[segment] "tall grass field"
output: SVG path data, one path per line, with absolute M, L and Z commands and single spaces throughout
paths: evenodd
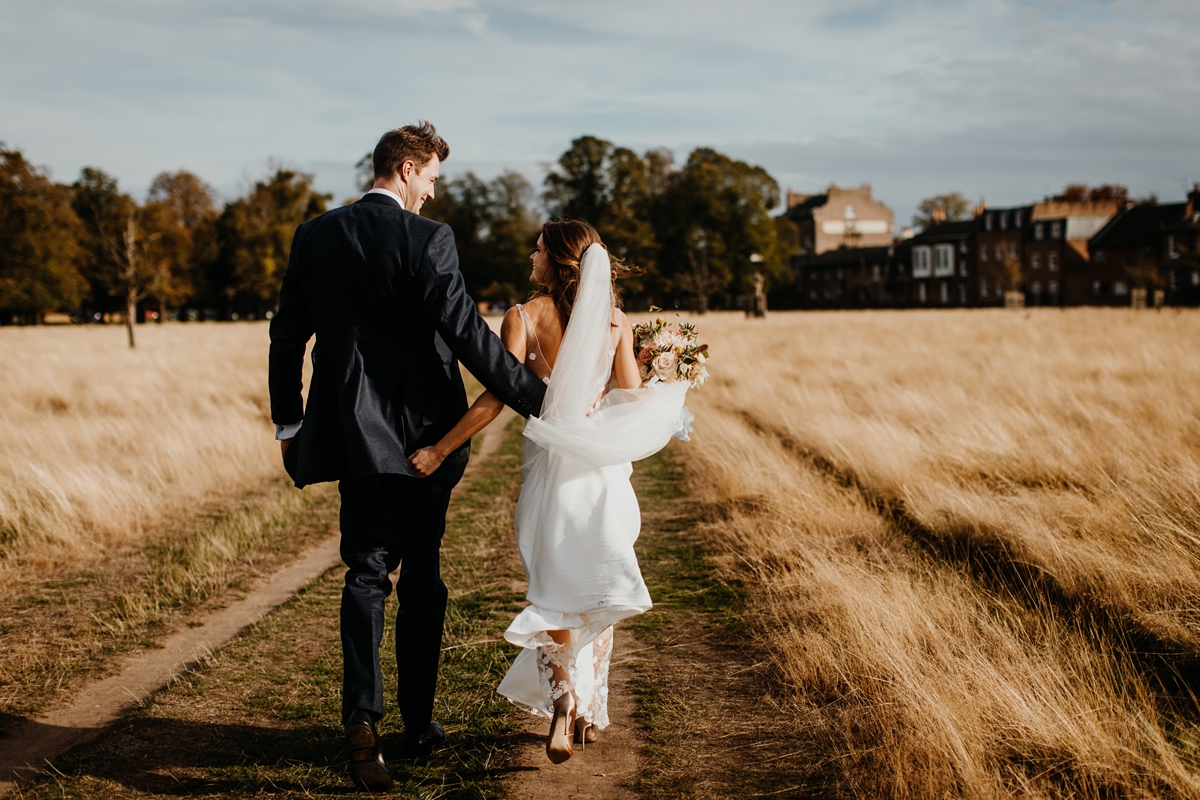
M 729 574 L 750 586 L 757 635 L 767 643 L 778 682 L 778 716 L 817 740 L 829 759 L 813 768 L 841 795 L 864 797 L 1200 797 L 1200 493 L 1200 314 L 1081 310 L 774 314 L 765 322 L 712 314 L 697 320 L 712 349 L 711 382 L 688 398 L 698 420 L 687 464 L 705 520 L 701 531 Z
M 1200 333 L 1200 313 L 1075 309 L 1006 311 L 774 313 L 764 321 L 717 313 L 694 318 L 711 350 L 711 381 L 688 397 L 696 419 L 692 443 L 679 448 L 697 520 L 693 531 L 725 576 L 747 588 L 751 629 L 769 659 L 771 679 L 763 723 L 790 726 L 821 758 L 810 767 L 817 793 L 849 797 L 1200 798 Z M 20 591 L 30 580 L 153 543 L 159 524 L 204 503 L 279 481 L 279 457 L 268 416 L 266 324 L 146 325 L 133 352 L 118 328 L 0 328 L 0 590 Z
M 0 506 L 0 564 L 25 570 L 51 569 L 65 558 L 74 561 L 140 542 L 164 513 L 182 511 L 205 496 L 252 486 L 279 472 L 279 454 L 270 424 L 266 374 L 268 343 L 266 324 L 141 326 L 137 350 L 128 349 L 118 326 L 0 328 Z

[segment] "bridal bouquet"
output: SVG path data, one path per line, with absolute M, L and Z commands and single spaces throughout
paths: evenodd
M 708 357 L 708 345 L 698 343 L 696 326 L 686 322 L 669 323 L 660 317 L 651 322 L 635 323 L 633 327 L 635 352 L 642 379 L 644 383 L 686 381 L 693 387 L 698 387 L 707 380 L 708 374 L 704 365 Z

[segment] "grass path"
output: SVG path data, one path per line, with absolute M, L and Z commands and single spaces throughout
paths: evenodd
M 341 796 L 349 791 L 339 720 L 341 664 L 336 627 L 343 571 L 333 568 L 269 617 L 207 659 L 199 668 L 150 698 L 141 709 L 112 726 L 103 736 L 56 761 L 50 773 L 18 788 L 15 796 L 101 798 L 188 796 L 255 797 L 265 795 L 284 797 Z M 444 575 L 451 591 L 437 715 L 446 725 L 452 744 L 424 763 L 397 762 L 399 797 L 495 797 L 502 791 L 499 779 L 507 765 L 505 737 L 514 735 L 519 720 L 492 689 L 507 666 L 509 654 L 497 641 L 520 600 L 520 568 L 507 549 L 512 508 L 519 486 L 519 439 L 512 430 L 498 452 L 479 467 L 465 491 L 453 502 L 444 554 Z M 384 752 L 399 751 L 398 715 L 392 713 L 381 724 Z M 390 640 L 384 639 L 385 682 L 395 682 Z
M 338 723 L 341 669 L 336 620 L 343 574 L 333 568 L 293 599 L 91 742 L 58 759 L 49 773 L 19 787 L 15 796 L 32 798 L 279 797 L 333 797 L 351 793 Z M 677 456 L 669 453 L 638 464 L 634 477 L 646 520 L 639 548 L 656 607 L 625 632 L 614 685 L 629 686 L 625 699 L 641 727 L 633 770 L 603 775 L 609 785 L 624 793 L 652 797 L 719 797 L 785 794 L 812 780 L 811 758 L 797 758 L 792 729 L 777 724 L 766 696 L 772 683 L 745 629 L 741 588 L 721 583 L 694 534 L 697 509 L 681 493 Z M 524 797 L 529 772 L 548 768 L 526 718 L 493 691 L 514 656 L 501 634 L 521 605 L 525 585 L 511 535 L 511 512 L 519 489 L 520 421 L 514 421 L 497 453 L 478 468 L 469 486 L 453 502 L 443 554 L 444 577 L 451 591 L 436 717 L 446 724 L 450 745 L 424 761 L 392 761 L 398 782 L 395 797 Z M 380 724 L 385 755 L 399 751 L 398 715 L 392 712 Z M 394 681 L 389 629 L 383 648 L 386 683 Z

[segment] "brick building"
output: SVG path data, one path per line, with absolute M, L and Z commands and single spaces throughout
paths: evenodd
M 915 306 L 966 306 L 980 304 L 977 289 L 977 237 L 980 218 L 970 220 L 940 223 L 932 226 L 918 234 L 898 249 L 898 256 L 907 253 L 908 277 L 905 288 L 907 304 Z
M 978 305 L 1002 305 L 1004 301 L 1004 291 L 1010 288 L 1011 279 L 1019 272 L 1024 271 L 1029 232 L 1033 214 L 1033 206 L 1004 208 L 980 208 L 976 218 L 977 225 L 975 241 L 978 267 L 975 289 Z
M 902 292 L 896 285 L 894 266 L 894 247 L 889 246 L 841 248 L 812 256 L 793 259 L 792 266 L 796 281 L 796 299 L 802 308 L 857 308 L 886 307 L 901 304 Z
M 1090 260 L 1087 243 L 1118 211 L 1121 205 L 1114 201 L 1058 201 L 1048 200 L 1034 205 L 1030 224 L 1026 232 L 1023 287 L 1027 305 L 1078 305 L 1087 303 Z
M 1200 188 L 1198 184 L 1185 203 L 1124 206 L 1116 200 L 1049 200 L 1025 206 L 988 209 L 982 203 L 971 220 L 936 223 L 912 238 L 860 233 L 847 235 L 847 221 L 861 219 L 860 208 L 891 225 L 892 211 L 870 199 L 870 189 L 844 190 L 832 185 L 824 195 L 804 196 L 789 192 L 788 215 L 801 231 L 790 262 L 796 279 L 781 307 L 830 308 L 1003 306 L 1006 289 L 1021 290 L 1028 306 L 1129 305 L 1134 287 L 1161 290 L 1168 305 L 1200 305 Z
M 1200 305 L 1200 186 L 1196 186 L 1190 194 L 1185 206 L 1183 218 L 1165 228 L 1162 238 L 1162 251 L 1164 258 L 1162 271 L 1167 303 L 1174 305 Z
M 820 255 L 843 247 L 854 248 L 886 247 L 892 244 L 893 214 L 891 209 L 872 198 L 870 184 L 865 184 L 857 188 L 842 188 L 831 184 L 823 194 L 808 195 L 787 191 L 788 208 L 784 213 L 798 228 L 797 256 L 804 257 Z
M 1195 303 L 1195 287 L 1200 286 L 1200 263 L 1196 259 L 1200 221 L 1197 216 L 1198 191 L 1193 191 L 1186 203 L 1131 205 L 1117 214 L 1089 240 L 1090 268 L 1087 277 L 1087 303 L 1098 305 L 1128 305 L 1131 301 L 1131 290 L 1138 287 L 1164 290 L 1166 303 Z

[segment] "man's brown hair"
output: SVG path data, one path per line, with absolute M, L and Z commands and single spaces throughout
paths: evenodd
M 449 145 L 437 133 L 435 127 L 429 121 L 419 120 L 419 125 L 410 125 L 389 131 L 383 135 L 375 147 L 372 157 L 374 177 L 388 179 L 400 173 L 404 161 L 412 161 L 419 172 L 436 155 L 443 163 L 449 156 Z

